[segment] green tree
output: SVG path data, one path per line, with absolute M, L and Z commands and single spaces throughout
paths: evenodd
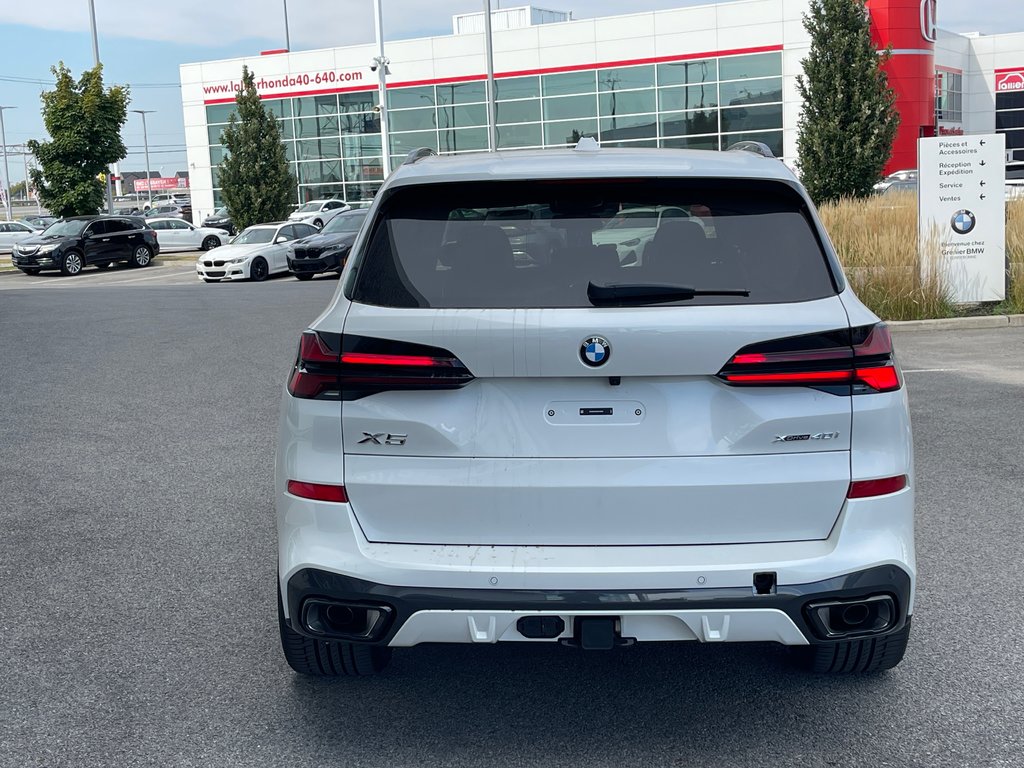
M 265 109 L 255 87 L 253 73 L 243 66 L 241 89 L 236 94 L 237 110 L 231 116 L 220 141 L 229 151 L 220 167 L 220 184 L 224 201 L 237 228 L 242 229 L 253 224 L 285 219 L 292 210 L 291 204 L 295 199 L 295 182 L 290 172 L 278 124 L 273 113 Z
M 108 172 L 108 165 L 125 158 L 127 151 L 119 133 L 125 121 L 130 96 L 127 87 L 118 86 L 104 89 L 101 66 L 85 71 L 76 83 L 69 69 L 61 62 L 51 70 L 57 80 L 55 89 L 42 94 L 42 116 L 50 138 L 47 142 L 29 141 L 28 146 L 42 168 L 30 171 L 33 184 L 38 191 L 40 202 L 56 216 L 95 214 L 104 204 L 105 186 L 97 177 Z
M 879 53 L 873 45 L 870 34 L 870 20 L 863 0 L 811 0 L 803 22 L 812 39 L 809 54 L 803 61 L 804 74 L 796 79 L 803 106 L 798 128 L 798 148 L 801 179 L 815 201 L 821 203 L 845 197 L 862 197 L 871 193 L 872 185 L 879 179 L 891 153 L 900 118 L 894 108 L 895 96 L 880 66 L 888 59 L 889 51 Z

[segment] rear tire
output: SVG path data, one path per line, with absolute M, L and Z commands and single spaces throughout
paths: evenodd
M 128 264 L 132 267 L 146 267 L 152 262 L 152 252 L 147 245 L 142 245 L 134 248 Z
M 391 661 L 391 648 L 350 643 L 318 641 L 304 636 L 291 629 L 285 621 L 280 594 L 278 589 L 278 616 L 282 649 L 287 662 L 292 669 L 301 674 L 320 677 L 372 676 L 382 672 Z
M 803 649 L 805 665 L 813 673 L 826 674 L 875 673 L 896 667 L 904 657 L 909 639 L 911 619 L 908 617 L 906 626 L 900 631 L 879 637 L 871 637 L 811 646 Z

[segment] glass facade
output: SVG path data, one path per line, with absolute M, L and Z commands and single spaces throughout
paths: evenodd
M 607 147 L 657 147 L 722 149 L 742 139 L 765 142 L 777 156 L 783 155 L 782 52 L 754 54 L 496 79 L 496 126 L 498 149 L 569 147 L 584 136 L 594 137 Z M 280 121 L 287 155 L 298 184 L 298 201 L 333 195 L 352 201 L 371 198 L 382 181 L 379 117 L 373 110 L 378 94 L 374 91 L 265 101 Z M 426 146 L 443 154 L 487 151 L 488 147 L 486 88 L 484 80 L 388 89 L 388 112 L 392 166 L 399 164 L 410 150 Z M 218 164 L 224 155 L 218 139 L 234 105 L 207 106 L 212 165 Z M 214 198 L 220 204 L 219 189 Z
M 1007 176 L 1014 178 L 1024 178 L 1024 91 L 1001 91 L 996 93 L 995 103 L 996 109 L 996 131 L 1005 134 L 1006 139 L 1007 165 Z
M 936 118 L 943 121 L 962 122 L 962 89 L 963 77 L 962 73 L 941 69 L 936 71 Z

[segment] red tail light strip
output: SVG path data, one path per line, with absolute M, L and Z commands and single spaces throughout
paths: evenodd
M 847 495 L 848 499 L 856 499 L 872 497 L 890 494 L 904 489 L 908 484 L 908 478 L 906 474 L 892 477 L 862 481 L 855 481 L 850 484 Z
M 313 500 L 344 503 L 348 501 L 347 493 L 344 486 L 303 482 L 294 480 L 287 480 L 287 491 L 292 495 Z
M 346 352 L 341 355 L 342 364 L 365 365 L 377 365 L 415 367 L 452 367 L 456 361 L 452 358 L 443 358 L 424 356 L 379 354 L 354 353 Z

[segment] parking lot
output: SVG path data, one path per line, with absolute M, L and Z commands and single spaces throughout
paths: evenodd
M 907 377 L 916 432 L 919 592 L 907 660 L 893 672 L 873 677 L 816 677 L 792 669 L 785 649 L 773 646 L 649 645 L 600 654 L 544 645 L 424 647 L 398 651 L 391 669 L 379 679 L 325 682 L 295 677 L 280 655 L 275 614 L 272 469 L 279 395 L 302 329 L 322 310 L 339 283 L 331 277 L 304 284 L 286 276 L 258 284 L 201 284 L 190 261 L 166 261 L 145 269 L 88 270 L 76 278 L 0 273 L 0 584 L 0 766 L 655 766 L 1020 766 L 1024 752 L 1024 641 L 1018 625 L 1024 610 L 1021 463 L 1024 452 L 1024 328 L 897 334 L 895 344 Z

